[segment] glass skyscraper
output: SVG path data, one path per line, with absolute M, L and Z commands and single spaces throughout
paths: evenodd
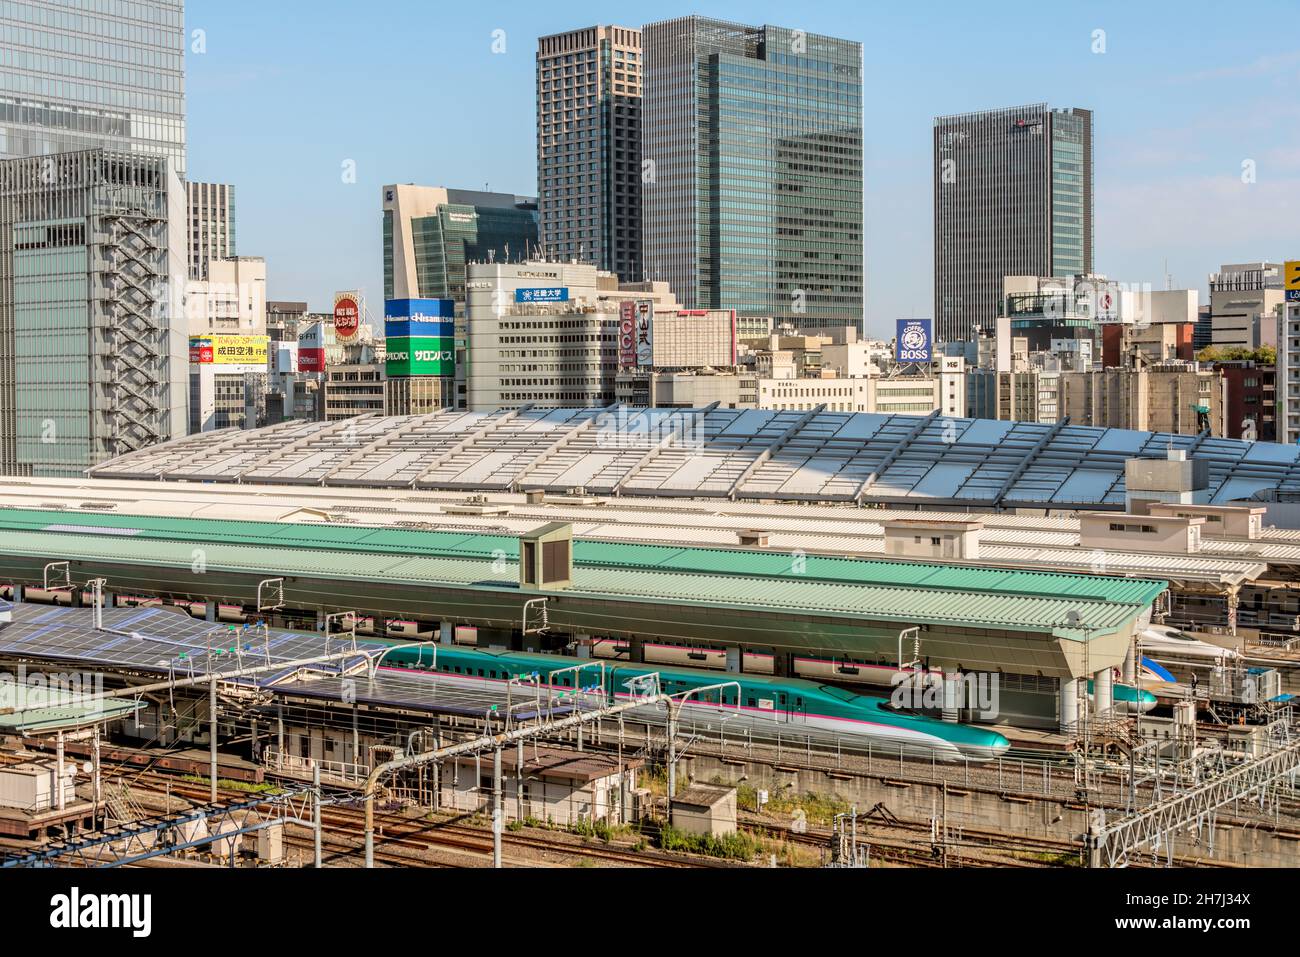
M 185 167 L 184 0 L 0 0 L 0 475 L 75 476 L 106 459 L 186 434 L 186 367 L 189 351 L 179 302 L 186 275 L 184 171 Z
M 385 299 L 452 299 L 463 306 L 466 299 L 466 263 L 517 260 L 536 250 L 538 243 L 538 208 L 536 199 L 505 194 L 404 185 L 384 186 L 383 233 L 385 280 Z
M 643 102 L 642 156 L 649 170 L 642 190 L 645 279 L 668 281 L 678 298 L 691 309 L 734 309 L 744 316 L 766 316 L 808 332 L 851 326 L 860 330 L 863 319 L 863 160 L 862 49 L 859 43 L 770 26 L 752 27 L 692 16 L 648 25 L 641 31 L 645 63 Z
M 179 176 L 186 175 L 186 149 L 184 74 L 185 37 L 183 0 L 0 0 L 0 159 L 49 154 L 101 147 L 170 157 Z
M 1003 282 L 1006 276 L 1063 277 L 1092 274 L 1094 267 L 1093 117 L 1091 111 L 1079 109 L 1052 110 L 1045 103 L 1021 107 L 936 118 L 934 132 L 934 180 L 935 214 L 934 263 L 936 336 L 948 342 L 969 339 L 977 326 L 990 330 L 1002 310 Z

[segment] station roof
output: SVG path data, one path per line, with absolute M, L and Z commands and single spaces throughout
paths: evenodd
M 708 547 L 734 551 L 742 534 L 765 531 L 768 551 L 877 558 L 885 556 L 885 525 L 901 521 L 944 522 L 978 520 L 981 524 L 979 565 L 1069 573 L 1098 573 L 1098 551 L 1082 545 L 1078 517 L 823 505 L 619 498 L 572 501 L 561 495 L 531 504 L 518 494 L 493 493 L 484 514 L 467 513 L 466 493 L 240 486 L 112 480 L 43 480 L 35 486 L 18 479 L 0 479 L 0 528 L 44 528 L 51 524 L 51 509 L 63 510 L 56 523 L 75 528 L 113 520 L 128 534 L 173 528 L 161 520 L 185 518 L 217 535 L 227 520 L 252 521 L 267 527 L 268 542 L 319 534 L 315 528 L 346 529 L 348 542 L 361 543 L 379 528 L 401 533 L 424 529 L 509 540 L 556 522 L 572 523 L 576 540 Z M 1273 566 L 1300 565 L 1300 531 L 1266 528 L 1259 539 L 1248 542 L 1206 537 L 1195 554 L 1142 551 L 1139 542 L 1126 543 L 1128 550 L 1106 549 L 1104 573 L 1116 576 L 1155 577 L 1181 583 L 1200 583 L 1216 588 L 1259 579 Z
M 1171 449 L 1209 463 L 1211 503 L 1224 503 L 1275 492 L 1300 493 L 1300 448 L 1280 444 L 1053 424 L 792 410 L 726 410 L 715 406 L 704 409 L 527 409 L 486 413 L 444 411 L 419 417 L 364 416 L 339 422 L 290 422 L 252 432 L 229 430 L 192 436 L 127 455 L 90 470 L 91 477 L 335 487 L 496 491 L 584 489 L 593 494 L 734 500 L 928 504 L 989 508 L 1123 509 L 1125 501 L 1125 461 L 1134 458 L 1165 458 Z
M 1096 634 L 1111 635 L 1149 607 L 1168 586 L 1162 581 L 975 567 L 744 550 L 584 540 L 575 542 L 573 584 L 564 594 L 672 606 L 706 607 L 921 624 L 990 627 L 1085 640 Z M 207 571 L 225 570 L 262 576 L 391 583 L 519 593 L 518 539 L 510 536 L 339 525 L 305 525 L 81 514 L 72 522 L 64 513 L 0 509 L 0 555 L 44 563 L 72 559 L 105 571 L 117 563 L 151 568 L 191 570 L 198 547 Z

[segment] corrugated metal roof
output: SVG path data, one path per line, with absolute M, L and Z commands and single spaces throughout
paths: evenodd
M 1160 582 L 876 562 L 809 557 L 806 575 L 778 568 L 789 557 L 634 545 L 651 550 L 660 565 L 607 562 L 575 566 L 571 593 L 615 600 L 651 600 L 666 604 L 778 610 L 801 614 L 859 617 L 920 623 L 966 623 L 1080 638 L 1111 631 L 1143 612 L 1167 586 Z M 192 569 L 200 557 L 207 572 L 228 571 L 269 577 L 288 576 L 515 591 L 518 587 L 518 563 L 489 553 L 479 557 L 388 555 L 329 549 L 239 545 L 31 531 L 8 531 L 0 540 L 0 553 L 50 561 L 73 558 L 111 568 L 113 564 Z M 1065 627 L 1070 613 L 1082 615 L 1081 630 Z M 763 561 L 762 570 L 744 564 L 755 557 Z M 624 546 L 584 543 L 600 549 L 618 549 Z
M 889 561 L 878 561 L 734 549 L 688 548 L 630 542 L 578 541 L 574 541 L 574 564 L 581 566 L 603 565 L 645 569 L 658 568 L 742 576 L 791 577 L 871 585 L 897 585 L 915 588 L 1023 594 L 1042 597 L 1072 596 L 1109 598 L 1121 602 L 1151 602 L 1167 585 L 1150 580 L 1125 580 L 1044 572 Z M 335 549 L 353 553 L 457 557 L 491 560 L 501 556 L 518 559 L 518 539 L 511 536 L 480 535 L 451 532 L 381 529 L 339 525 L 301 525 L 77 514 L 76 531 L 92 542 L 97 537 L 84 531 L 96 527 L 132 535 L 108 534 L 104 538 L 115 543 L 181 541 L 186 546 L 220 543 L 252 548 L 303 548 L 317 555 Z M 0 510 L 0 528 L 25 529 L 39 535 L 73 530 L 60 513 Z

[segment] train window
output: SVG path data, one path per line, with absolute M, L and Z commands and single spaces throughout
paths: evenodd
M 747 698 L 747 706 L 751 708 L 756 707 L 756 702 L 754 698 Z
M 484 677 L 484 670 L 480 668 L 479 670 L 478 668 L 478 676 L 480 677 Z

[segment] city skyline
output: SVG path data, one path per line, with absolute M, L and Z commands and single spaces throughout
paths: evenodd
M 808 9 L 799 28 L 860 40 L 865 44 L 867 332 L 887 336 L 895 319 L 932 313 L 932 129 L 934 116 L 1041 101 L 1075 104 L 1095 112 L 1097 157 L 1097 270 L 1121 281 L 1190 287 L 1204 290 L 1207 276 L 1222 263 L 1284 256 L 1285 214 L 1300 202 L 1300 154 L 1286 124 L 1300 109 L 1286 99 L 1300 84 L 1300 56 L 1244 25 L 1214 20 L 1208 3 L 1183 8 L 1181 20 L 1113 4 L 1043 12 L 1024 4 L 1007 4 L 997 10 L 865 13 L 841 4 Z M 415 4 L 393 2 L 388 9 L 414 26 L 394 35 L 391 16 L 351 22 L 352 58 L 319 58 L 320 44 L 329 43 L 330 1 L 317 20 L 293 22 L 293 43 L 247 8 L 193 0 L 187 12 L 187 31 L 203 30 L 206 53 L 187 55 L 191 178 L 233 183 L 241 191 L 241 248 L 268 258 L 272 298 L 304 298 L 325 309 L 333 289 L 361 287 L 377 302 L 382 288 L 381 223 L 371 197 L 383 183 L 418 183 L 536 195 L 535 81 L 537 37 L 593 25 L 591 13 L 566 3 L 539 10 L 518 3 L 487 11 L 431 12 Z M 630 27 L 685 13 L 790 25 L 788 11 L 775 4 L 718 3 L 684 10 L 643 3 L 610 20 Z M 397 83 L 413 62 L 426 62 L 425 75 L 454 80 L 407 86 Z M 1012 57 L 992 56 L 1012 27 L 1021 40 Z M 256 93 L 258 104 L 294 103 L 293 111 L 229 105 Z M 356 162 L 356 183 L 342 183 L 341 163 Z M 505 53 L 492 53 L 495 30 L 504 30 Z M 1255 183 L 1242 183 L 1245 161 L 1255 162 Z M 1098 29 L 1105 29 L 1105 53 L 1092 53 Z M 408 117 L 433 115 L 439 123 L 408 122 Z

